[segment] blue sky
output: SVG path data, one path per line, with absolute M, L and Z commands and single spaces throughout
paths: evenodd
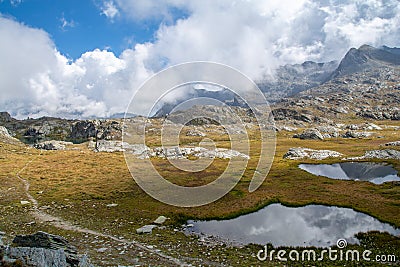
M 374 46 L 400 46 L 400 6 L 398 0 L 239 0 L 20 0 L 0 0 L 0 111 L 7 111 L 17 118 L 48 116 L 71 117 L 103 117 L 125 111 L 130 99 L 143 82 L 166 66 L 192 61 L 212 61 L 232 66 L 255 80 L 273 78 L 275 70 L 281 65 L 301 63 L 307 60 L 322 62 L 341 59 L 350 48 L 368 44 Z M 150 100 L 153 92 L 148 92 Z M 153 106 L 151 102 L 142 104 Z
M 111 19 L 101 12 L 104 4 L 102 1 L 86 0 L 37 0 L 13 1 L 3 0 L 0 4 L 0 12 L 3 16 L 10 17 L 29 26 L 42 29 L 49 33 L 57 48 L 61 53 L 73 59 L 77 59 L 85 52 L 93 50 L 96 48 L 112 51 L 118 56 L 125 49 L 133 47 L 135 43 L 151 42 L 154 38 L 154 33 L 158 28 L 160 23 L 160 19 L 152 19 L 137 21 L 124 17 L 118 17 Z

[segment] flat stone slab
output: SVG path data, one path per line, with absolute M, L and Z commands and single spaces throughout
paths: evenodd
M 145 225 L 137 229 L 136 228 L 136 233 L 141 234 L 151 234 L 153 229 L 157 227 L 156 225 L 151 224 L 149 225 Z

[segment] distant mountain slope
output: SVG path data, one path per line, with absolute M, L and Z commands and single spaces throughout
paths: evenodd
M 191 91 L 177 99 L 172 103 L 168 102 L 164 103 L 156 112 L 152 117 L 161 117 L 165 116 L 170 113 L 176 106 L 190 99 L 198 99 L 192 104 L 203 105 L 209 105 L 208 101 L 203 101 L 198 98 L 209 98 L 214 99 L 221 102 L 221 105 L 226 104 L 230 106 L 246 107 L 246 104 L 236 95 L 228 89 L 224 89 L 217 91 L 211 91 L 203 89 L 192 89 Z M 183 106 L 186 109 L 192 106 Z
M 278 68 L 273 78 L 264 79 L 256 82 L 257 84 L 264 93 L 267 99 L 271 102 L 278 101 L 284 97 L 290 96 L 319 85 L 326 81 L 336 69 L 338 65 L 338 61 L 334 61 L 323 63 L 318 63 L 311 61 L 307 61 L 301 64 L 287 65 Z
M 400 49 L 396 48 L 383 47 L 382 49 L 375 48 L 368 45 L 364 45 L 359 48 L 351 48 L 347 53 L 340 63 L 338 67 L 332 74 L 329 80 L 339 77 L 362 71 L 367 69 L 384 67 L 396 65 L 400 65 Z
M 395 47 L 393 48 L 386 46 L 382 46 L 382 48 L 383 50 L 391 53 L 394 54 L 400 55 L 400 48 Z

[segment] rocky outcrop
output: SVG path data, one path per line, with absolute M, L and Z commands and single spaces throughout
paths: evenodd
M 209 150 L 205 148 L 201 147 L 158 147 L 150 148 L 142 144 L 130 144 L 120 141 L 116 141 L 100 140 L 96 142 L 90 141 L 88 145 L 88 148 L 96 152 L 126 152 L 131 153 L 137 157 L 142 159 L 151 157 L 170 158 L 178 159 L 181 158 L 187 158 L 190 156 L 201 158 L 218 158 L 227 159 L 239 157 L 249 159 L 249 156 L 234 150 L 222 148 L 217 148 L 213 150 Z
M 96 152 L 110 152 L 108 153 L 117 152 L 123 152 L 125 151 L 124 147 L 124 143 L 121 141 L 100 140 L 99 140 L 96 142 L 94 141 L 90 141 L 88 144 L 88 148 L 91 149 Z M 127 145 L 129 144 L 125 143 L 125 147 L 127 147 Z
M 305 122 L 312 122 L 314 119 L 312 115 L 304 113 L 302 113 L 294 109 L 286 108 L 275 108 L 277 109 L 273 109 L 272 112 L 274 119 L 278 121 L 283 120 L 295 120 Z
M 195 129 L 190 129 L 192 130 L 188 130 L 186 133 L 186 136 L 193 136 L 202 137 L 206 136 L 205 133 L 204 133 L 200 131 Z
M 42 232 L 37 232 L 36 234 L 30 235 L 18 235 L 14 238 L 12 246 L 8 246 L 3 249 L 3 258 L 1 259 L 4 263 L 11 264 L 15 263 L 17 261 L 21 262 L 25 266 L 41 267 L 45 266 L 58 267 L 76 267 L 74 266 L 89 267 L 93 266 L 89 262 L 86 256 L 79 256 L 76 248 L 72 245 L 63 237 Z
M 86 140 L 90 138 L 95 138 L 103 140 L 120 140 L 122 137 L 122 122 L 114 120 L 86 120 L 84 121 L 79 121 L 72 125 L 70 138 L 74 140 Z
M 14 120 L 8 112 L 0 112 L 0 122 L 6 123 L 7 122 L 12 122 Z
M 392 142 L 386 143 L 383 145 L 388 146 L 400 146 L 400 141 L 396 141 Z
M 311 128 L 313 129 L 308 129 L 304 130 L 301 134 L 296 134 L 292 137 L 297 138 L 303 139 L 316 140 L 323 140 L 324 138 L 322 134 L 317 129 Z
M 292 132 L 297 130 L 297 128 L 295 127 L 293 127 L 285 125 L 283 126 L 277 126 L 277 131 L 283 131 Z
M 223 148 L 217 148 L 213 150 L 209 150 L 205 148 L 201 147 L 161 147 L 157 147 L 148 151 L 147 154 L 150 157 L 172 158 L 176 159 L 183 158 L 187 158 L 190 156 L 201 158 L 218 158 L 227 159 L 239 157 L 247 159 L 251 158 L 249 156 L 234 150 L 227 149 Z
M 337 128 L 333 126 L 319 126 L 315 128 L 321 133 L 324 138 L 335 138 L 339 137 L 340 133 L 340 129 Z
M 73 143 L 71 142 L 69 142 L 52 140 L 50 141 L 46 141 L 35 144 L 34 143 L 34 147 L 37 149 L 50 150 L 65 150 L 67 146 L 73 145 Z
M 65 252 L 61 249 L 46 249 L 42 248 L 14 247 L 7 247 L 4 252 L 5 256 L 4 258 L 4 262 L 9 264 L 18 262 L 17 260 L 25 266 L 45 267 L 57 267 L 78 266 L 76 265 L 67 265 L 67 262 Z
M 19 143 L 21 142 L 17 139 L 11 136 L 8 131 L 6 127 L 0 126 L 0 141 L 7 143 L 11 143 L 14 144 Z
M 342 137 L 345 138 L 366 138 L 371 136 L 375 133 L 369 132 L 364 132 L 350 131 L 346 131 L 348 132 L 344 133 Z
M 74 124 L 73 124 L 71 129 L 71 133 L 70 137 L 73 139 L 80 140 L 88 139 L 90 137 L 95 137 L 96 135 L 96 128 L 94 123 L 92 122 L 94 121 L 79 121 Z
M 372 109 L 368 109 L 357 112 L 356 115 L 364 118 L 376 120 L 400 120 L 400 110 L 393 108 L 389 107 L 385 107 L 385 108 Z
M 400 158 L 400 151 L 392 149 L 387 149 L 383 150 L 374 150 L 366 151 L 364 155 L 359 157 L 355 157 L 347 158 L 349 160 L 371 159 L 375 158 L 376 159 L 394 159 L 399 160 Z
M 299 147 L 300 148 L 290 148 L 288 152 L 282 158 L 295 160 L 307 158 L 313 159 L 320 160 L 333 157 L 340 157 L 344 155 L 340 153 L 335 151 L 327 150 L 315 150 L 307 148 L 303 148 Z

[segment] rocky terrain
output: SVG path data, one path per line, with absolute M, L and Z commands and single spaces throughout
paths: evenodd
M 5 112 L 0 112 L 0 161 L 2 165 L 0 193 L 0 232 L 0 255 L 3 264 L 13 266 L 90 266 L 89 257 L 79 254 L 87 252 L 93 262 L 100 266 L 150 265 L 175 266 L 190 264 L 197 266 L 255 266 L 259 264 L 254 255 L 259 248 L 255 246 L 237 247 L 184 235 L 188 218 L 212 219 L 217 218 L 230 218 L 272 203 L 280 202 L 295 206 L 319 203 L 353 208 L 400 227 L 398 214 L 399 184 L 395 182 L 374 185 L 358 182 L 329 180 L 299 171 L 298 163 L 330 163 L 354 161 L 386 162 L 398 170 L 400 155 L 400 66 L 398 62 L 399 49 L 385 47 L 378 49 L 363 45 L 358 49 L 351 49 L 341 62 L 318 63 L 308 62 L 298 65 L 289 65 L 279 68 L 275 81 L 266 81 L 262 90 L 275 98 L 271 108 L 274 122 L 263 106 L 251 111 L 233 96 L 225 92 L 206 92 L 202 89 L 194 93 L 198 96 L 213 96 L 231 106 L 196 105 L 170 114 L 171 106 L 162 106 L 156 116 L 150 118 L 135 116 L 126 119 L 127 125 L 120 119 L 70 120 L 46 117 L 35 119 L 17 120 Z M 256 147 L 261 143 L 256 133 L 255 115 L 262 117 L 259 127 L 274 130 L 277 140 L 275 160 L 265 183 L 254 193 L 248 193 L 248 185 L 255 167 L 251 165 L 242 182 L 222 199 L 208 206 L 191 209 L 171 207 L 150 198 L 133 182 L 121 152 L 128 152 L 138 159 L 139 168 L 143 158 L 152 158 L 155 165 L 169 174 L 170 181 L 195 186 L 207 180 L 208 173 L 182 175 L 166 165 L 168 159 L 216 158 L 218 163 L 211 166 L 210 174 L 219 173 L 229 159 L 254 161 L 254 157 L 229 148 L 227 131 L 242 138 L 247 132 L 252 145 Z M 161 146 L 161 141 L 156 138 L 162 131 L 163 124 L 168 129 L 181 129 L 179 146 Z M 398 250 L 398 237 L 384 237 L 384 242 L 372 245 L 375 249 L 388 243 L 388 251 Z M 138 142 L 126 131 L 129 125 L 137 135 L 145 133 L 149 145 Z M 211 148 L 200 142 L 209 139 L 216 140 L 216 146 Z M 233 119 L 231 111 L 239 116 Z M 221 126 L 217 121 L 222 121 L 227 125 Z
M 31 144 L 38 143 L 45 141 L 56 140 L 62 141 L 79 142 L 87 141 L 91 138 L 95 138 L 109 140 L 114 140 L 121 139 L 122 126 L 122 119 L 106 119 L 84 120 L 70 120 L 58 118 L 46 117 L 35 119 L 18 120 L 11 117 L 9 113 L 5 112 L 0 112 L 0 125 L 6 128 L 11 136 L 18 139 L 22 142 Z
M 17 235 L 13 240 L 11 245 L 4 245 L 1 241 L 2 236 L 0 232 L 0 266 L 37 266 L 60 267 L 92 267 L 87 256 L 83 255 L 79 255 L 77 249 L 72 245 L 63 237 L 49 234 L 45 232 L 38 232 L 31 235 Z

